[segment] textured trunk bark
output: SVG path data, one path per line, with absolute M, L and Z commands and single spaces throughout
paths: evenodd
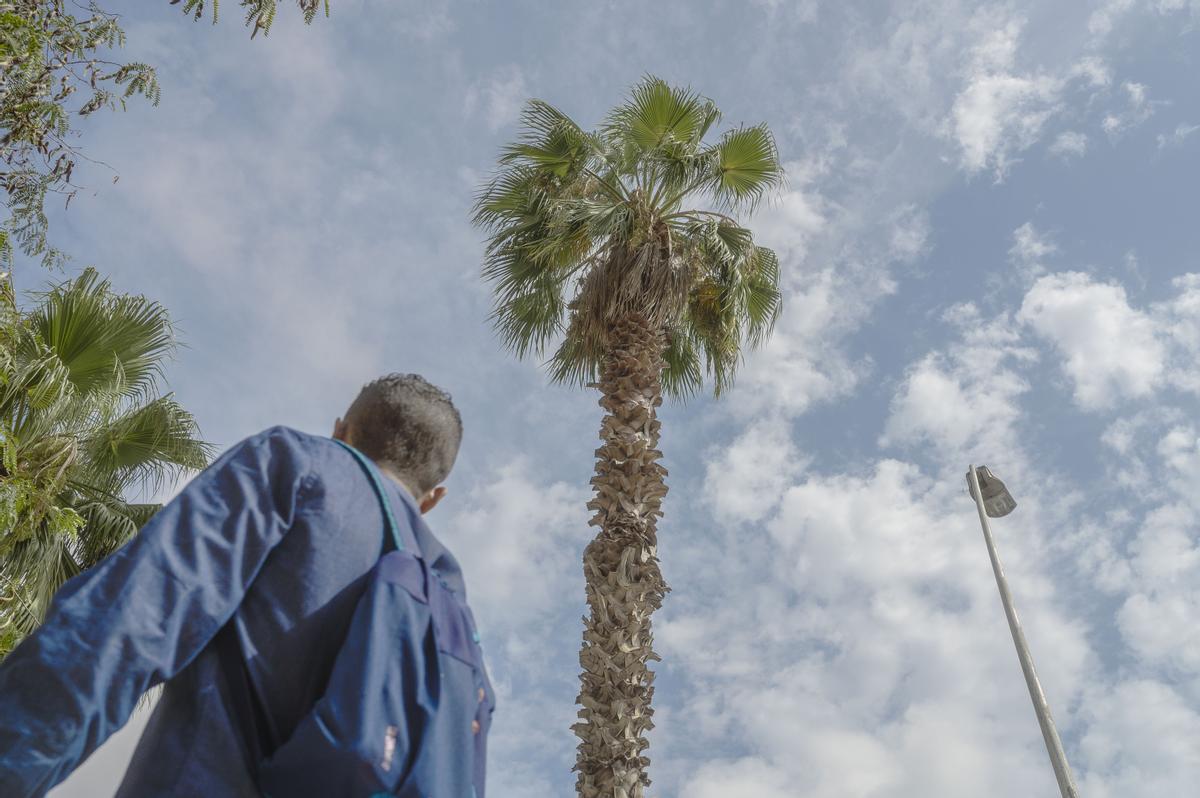
M 653 676 L 646 662 L 660 659 L 652 650 L 650 614 L 660 607 L 668 588 L 661 575 L 656 554 L 656 526 L 667 489 L 657 447 L 660 425 L 655 412 L 660 404 L 665 335 L 641 315 L 632 314 L 615 323 L 597 387 L 604 394 L 598 403 L 607 411 L 600 428 L 601 447 L 596 450 L 595 496 L 587 505 L 596 512 L 589 523 L 601 529 L 585 550 L 583 560 L 590 617 L 586 618 L 581 653 L 580 721 L 572 726 L 580 741 L 575 768 L 579 798 L 641 798 L 648 784 L 645 732 L 652 728 Z

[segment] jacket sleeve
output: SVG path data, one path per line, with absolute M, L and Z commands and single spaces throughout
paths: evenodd
M 278 426 L 239 443 L 193 480 L 154 516 L 130 542 L 93 568 L 67 581 L 55 596 L 42 626 L 19 645 L 0 666 L 0 795 L 10 798 L 40 796 L 67 777 L 95 748 L 126 723 L 142 692 L 182 671 L 233 614 L 269 553 L 291 526 L 310 480 L 308 458 L 298 434 Z

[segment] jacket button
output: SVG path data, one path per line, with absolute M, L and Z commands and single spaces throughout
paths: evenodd
M 485 698 L 485 692 L 483 688 L 479 688 L 478 693 L 478 700 L 481 704 Z
M 473 734 L 478 734 L 480 731 L 480 724 L 478 720 L 472 720 L 472 730 Z

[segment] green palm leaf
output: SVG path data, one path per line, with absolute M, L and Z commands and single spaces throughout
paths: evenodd
M 715 149 L 718 170 L 712 184 L 713 197 L 721 206 L 731 209 L 747 205 L 753 207 L 767 192 L 780 186 L 783 178 L 783 173 L 773 136 L 765 126 L 760 125 L 731 131 L 725 134 Z
M 83 443 L 89 471 L 96 475 L 103 475 L 119 486 L 136 481 L 146 483 L 157 491 L 170 475 L 182 469 L 202 469 L 212 456 L 212 446 L 196 438 L 196 424 L 192 415 L 168 395 L 126 410 L 90 429 Z
M 782 297 L 779 288 L 779 266 L 777 257 L 772 250 L 762 247 L 755 247 L 752 258 L 747 264 L 746 274 L 741 283 L 740 303 L 743 309 L 750 344 L 755 347 L 760 346 L 772 331 L 782 311 Z
M 127 503 L 119 499 L 111 500 L 96 498 L 81 504 L 80 513 L 85 521 L 86 534 L 82 535 L 79 556 L 81 568 L 89 568 L 122 546 L 162 507 L 158 504 L 141 504 Z
M 629 100 L 614 108 L 603 131 L 607 139 L 631 145 L 644 152 L 672 146 L 684 145 L 694 149 L 721 116 L 713 102 L 689 90 L 672 88 L 665 81 L 648 76 L 632 90 Z
M 67 372 L 67 380 L 77 391 L 114 390 L 122 396 L 138 396 L 149 390 L 161 376 L 161 363 L 176 347 L 166 308 L 141 296 L 114 294 L 108 281 L 101 280 L 95 269 L 87 269 L 80 277 L 45 294 L 41 305 L 31 318 L 32 329 L 58 359 Z
M 695 341 L 687 328 L 681 325 L 669 332 L 667 346 L 663 355 L 666 364 L 662 376 L 664 392 L 682 399 L 689 398 L 699 391 L 703 384 L 703 374 Z

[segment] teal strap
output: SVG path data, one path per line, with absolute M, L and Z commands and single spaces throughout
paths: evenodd
M 376 466 L 361 452 L 343 441 L 337 440 L 339 444 L 349 451 L 359 462 L 370 478 L 384 511 L 390 532 L 398 550 L 406 550 L 389 500 L 379 478 Z

